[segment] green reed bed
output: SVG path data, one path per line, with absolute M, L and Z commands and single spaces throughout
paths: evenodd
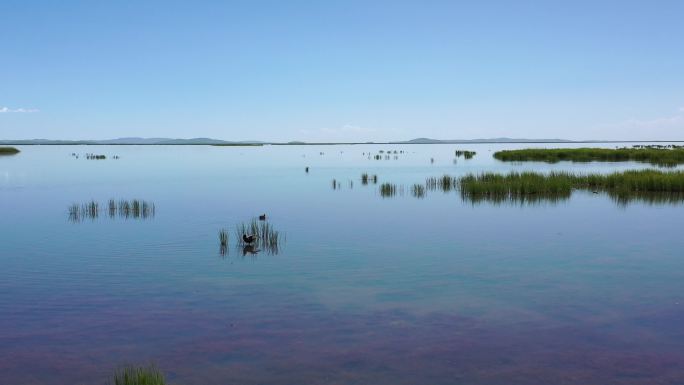
M 527 202 L 534 202 L 542 200 L 556 200 L 569 198 L 573 188 L 573 175 L 564 173 L 541 174 L 532 172 L 514 173 L 507 174 L 484 173 L 479 175 L 469 174 L 457 180 L 458 188 L 463 199 L 473 202 L 487 201 L 494 202 L 514 201 Z
M 598 174 L 593 174 L 577 177 L 576 188 L 581 188 L 629 194 L 634 193 L 684 193 L 684 171 L 664 172 L 656 170 L 632 170 L 630 171 L 618 172 L 606 175 Z
M 166 383 L 163 373 L 159 369 L 154 366 L 141 367 L 135 366 L 127 366 L 116 371 L 110 384 L 113 385 L 165 385 Z
M 21 151 L 13 147 L 0 147 L 0 155 L 12 155 L 16 154 L 20 152 Z
M 642 147 L 609 149 L 603 148 L 578 148 L 556 149 L 532 149 L 506 150 L 495 152 L 493 156 L 497 159 L 503 161 L 538 161 L 552 163 L 563 161 L 582 162 L 589 162 L 593 161 L 610 162 L 632 161 L 646 163 L 661 166 L 675 166 L 684 163 L 684 148 L 676 147 L 652 147 L 640 146 Z
M 684 172 L 680 171 L 672 172 L 664 172 L 657 170 L 635 170 L 633 171 L 617 172 L 609 174 L 577 174 L 565 172 L 554 172 L 547 174 L 528 172 L 503 174 L 485 173 L 477 175 L 471 174 L 458 179 L 458 187 L 463 197 L 478 199 L 517 199 L 521 197 L 560 198 L 569 197 L 574 189 L 596 192 L 603 191 L 614 197 L 621 197 L 625 199 L 638 196 L 644 197 L 650 193 L 663 194 L 669 194 L 670 200 L 679 195 L 684 195 Z

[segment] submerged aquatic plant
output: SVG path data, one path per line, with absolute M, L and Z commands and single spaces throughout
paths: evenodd
M 116 371 L 110 384 L 113 385 L 166 385 L 165 379 L 163 374 L 159 369 L 152 365 L 144 367 L 140 366 L 127 366 Z

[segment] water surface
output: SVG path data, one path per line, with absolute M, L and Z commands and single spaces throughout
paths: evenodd
M 376 185 L 361 185 L 360 174 L 377 174 L 380 181 L 409 186 L 446 173 L 456 177 L 471 172 L 516 170 L 598 172 L 653 167 L 642 163 L 502 163 L 490 157 L 497 149 L 529 147 L 523 144 L 472 144 L 468 145 L 383 145 L 222 147 L 193 146 L 20 146 L 21 154 L 0 159 L 0 384 L 103 384 L 115 368 L 123 364 L 155 362 L 175 384 L 680 384 L 684 375 L 684 313 L 683 206 L 679 204 L 618 203 L 603 194 L 576 192 L 567 200 L 529 205 L 464 202 L 457 193 L 430 192 L 424 200 L 407 194 L 383 200 Z M 277 254 L 243 254 L 232 238 L 226 254 L 221 256 L 217 234 L 221 227 L 229 229 L 262 213 L 288 238 Z M 69 206 L 94 200 L 104 204 L 110 199 L 139 199 L 155 203 L 155 216 L 143 219 L 100 216 L 95 220 L 69 221 Z M 121 159 L 91 160 L 71 157 L 71 152 L 119 155 Z M 368 159 L 380 150 L 405 151 L 395 160 Z M 455 148 L 478 151 L 475 159 L 453 161 Z M 341 189 L 331 189 L 333 178 L 341 183 Z

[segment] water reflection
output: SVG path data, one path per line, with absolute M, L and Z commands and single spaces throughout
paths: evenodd
M 608 193 L 609 197 L 620 206 L 626 206 L 632 203 L 644 203 L 650 205 L 679 205 L 684 203 L 684 193 L 668 192 L 639 192 L 637 193 L 632 193 L 628 194 L 620 193 Z
M 243 257 L 247 255 L 247 254 L 251 255 L 255 255 L 261 251 L 253 245 L 245 245 L 242 249 L 242 255 Z

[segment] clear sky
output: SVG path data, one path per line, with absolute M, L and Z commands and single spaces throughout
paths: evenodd
M 326 1 L 69 1 L 0 0 L 0 138 L 100 139 L 132 136 L 155 137 L 211 137 L 229 140 L 323 140 L 332 141 L 400 140 L 422 137 L 449 139 L 505 137 L 588 139 L 638 139 L 684 140 L 684 0 L 560 1 Z

